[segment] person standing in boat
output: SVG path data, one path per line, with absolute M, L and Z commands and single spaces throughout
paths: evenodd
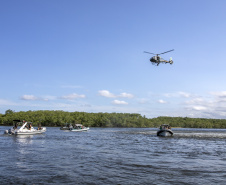
M 29 124 L 29 129 L 30 131 L 32 126 L 30 122 Z
M 16 123 L 14 127 L 14 129 L 17 129 L 18 123 Z

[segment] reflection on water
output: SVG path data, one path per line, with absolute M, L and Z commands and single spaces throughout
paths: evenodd
M 224 184 L 226 176 L 226 151 L 225 147 L 226 141 L 226 130 L 222 129 L 173 129 L 174 133 L 174 137 L 156 137 L 157 129 L 153 128 L 92 128 L 87 132 L 66 132 L 62 131 L 58 128 L 48 128 L 45 134 L 29 136 L 10 136 L 0 135 L 0 156 L 2 160 L 0 168 L 1 173 L 0 175 L 1 183 L 6 184 Z
M 195 137 L 200 138 L 226 138 L 226 129 L 179 129 L 177 130 L 176 128 L 175 132 L 175 136 L 180 137 L 186 137 L 191 138 Z
M 35 136 L 31 135 L 17 135 L 13 137 L 14 141 L 17 142 L 19 142 L 17 143 L 23 145 L 21 144 L 26 145 L 32 144 L 33 140 L 31 139 Z
M 205 138 L 226 138 L 226 133 L 210 133 L 212 132 L 206 133 L 202 133 L 196 132 L 198 133 L 175 133 L 175 136 L 180 137 L 185 137 L 192 138 L 190 137 Z

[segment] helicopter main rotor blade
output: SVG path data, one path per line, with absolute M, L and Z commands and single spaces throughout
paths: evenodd
M 156 54 L 144 51 L 144 53 L 146 53 L 156 55 Z
M 167 53 L 175 50 L 173 49 L 159 54 L 158 55 Z

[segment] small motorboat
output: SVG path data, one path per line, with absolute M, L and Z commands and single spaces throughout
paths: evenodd
M 70 127 L 70 131 L 76 132 L 87 131 L 89 130 L 89 127 L 86 127 L 81 124 L 75 124 L 75 126 L 71 128 Z
M 169 136 L 173 136 L 173 133 L 171 129 L 171 126 L 170 126 L 166 124 L 162 124 L 157 132 L 157 136 L 163 136 L 164 137 Z
M 18 124 L 22 122 L 17 122 L 14 126 L 14 127 L 8 130 L 5 130 L 5 134 L 14 135 L 29 135 L 40 134 L 46 132 L 46 127 L 40 127 L 37 129 L 36 129 L 32 126 L 31 122 L 27 122 L 23 121 L 22 123 L 24 124 L 19 128 L 18 129 Z

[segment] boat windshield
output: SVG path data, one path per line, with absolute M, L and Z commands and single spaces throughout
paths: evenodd
M 171 126 L 167 125 L 168 124 L 164 124 L 160 126 L 160 129 L 171 129 Z

